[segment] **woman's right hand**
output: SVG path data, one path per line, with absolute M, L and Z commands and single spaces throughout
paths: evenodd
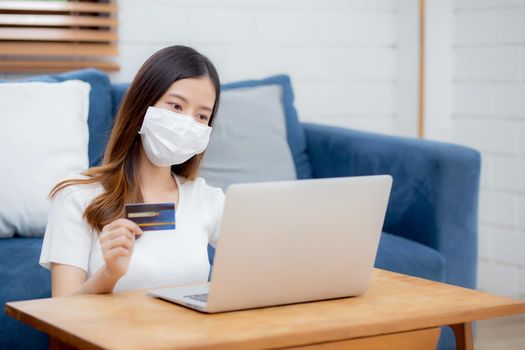
M 127 219 L 119 218 L 104 226 L 100 235 L 99 240 L 102 250 L 107 272 L 117 280 L 127 272 L 133 251 L 135 238 L 136 235 L 140 236 L 143 232 L 137 224 Z

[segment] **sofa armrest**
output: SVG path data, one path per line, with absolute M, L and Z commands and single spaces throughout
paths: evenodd
M 310 123 L 303 123 L 307 141 L 307 149 L 315 178 L 382 174 L 390 174 L 394 180 L 384 225 L 385 231 L 416 241 L 431 247 L 440 252 L 446 258 L 446 282 L 472 288 L 476 287 L 477 245 L 477 220 L 480 168 L 480 152 L 462 146 L 413 138 L 384 135 Z

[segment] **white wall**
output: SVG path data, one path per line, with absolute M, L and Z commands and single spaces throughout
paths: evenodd
M 448 46 L 442 31 L 435 27 L 436 32 L 428 38 L 432 41 L 442 40 L 438 50 L 434 50 L 434 56 L 446 60 L 452 56 L 451 68 L 445 81 L 431 80 L 428 84 L 441 86 L 437 93 L 426 96 L 437 108 L 429 112 L 434 114 L 441 109 L 442 115 L 433 117 L 435 122 L 428 133 L 431 137 L 471 146 L 482 152 L 482 172 L 480 202 L 480 242 L 479 287 L 490 292 L 525 297 L 525 2 L 518 0 L 450 0 L 450 10 L 431 9 L 441 0 L 430 0 L 429 16 L 433 16 L 433 22 L 441 28 L 452 28 Z M 440 71 L 444 62 L 438 59 L 427 67 L 430 71 Z
M 387 133 L 415 135 L 416 91 L 415 43 L 413 26 L 417 24 L 415 0 L 333 0 L 224 0 L 220 1 L 206 0 L 120 0 L 120 60 L 123 69 L 112 77 L 114 81 L 129 81 L 147 57 L 160 48 L 175 44 L 192 46 L 208 56 L 217 67 L 222 81 L 227 82 L 253 78 L 260 78 L 279 73 L 286 73 L 291 76 L 296 96 L 296 105 L 301 119 Z M 407 35 L 400 36 L 400 26 Z
M 455 98 L 453 111 L 454 129 L 454 141 L 473 146 L 482 151 L 483 161 L 480 207 L 480 253 L 479 286 L 484 289 L 508 295 L 525 297 L 525 106 L 525 9 L 521 1 L 495 1 L 456 1 L 454 16 L 455 31 L 454 42 L 454 56 L 455 64 L 453 94 Z

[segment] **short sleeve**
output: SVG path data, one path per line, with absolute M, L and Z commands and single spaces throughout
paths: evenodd
M 83 213 L 85 208 L 85 204 L 83 198 L 83 190 L 78 189 L 75 185 L 71 185 L 62 189 L 53 197 L 49 216 L 44 236 L 40 258 L 39 262 L 42 267 L 50 269 L 51 262 L 70 265 L 78 267 L 87 272 L 89 264 L 89 258 L 93 242 L 91 230 L 83 218 Z
M 209 244 L 215 248 L 217 240 L 219 239 L 219 233 L 220 225 L 222 221 L 222 217 L 224 206 L 225 199 L 225 195 L 221 188 L 216 188 L 214 192 L 213 201 L 213 215 L 214 219 L 213 228 L 210 232 L 209 239 Z

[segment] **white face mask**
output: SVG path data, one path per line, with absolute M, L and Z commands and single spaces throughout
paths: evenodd
M 142 126 L 139 132 L 145 152 L 151 162 L 157 166 L 164 167 L 183 163 L 195 155 L 204 151 L 208 144 L 212 127 L 196 122 L 193 117 L 186 115 L 177 113 L 161 108 L 150 106 L 146 112 Z

